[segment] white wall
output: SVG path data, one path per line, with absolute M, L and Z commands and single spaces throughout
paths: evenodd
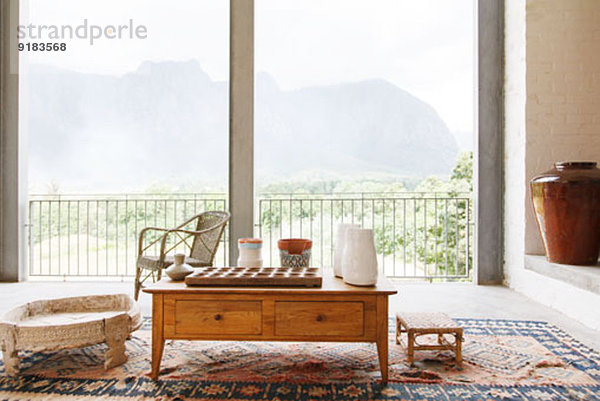
M 523 267 L 525 250 L 524 227 L 526 202 L 525 149 L 526 138 L 525 131 L 526 89 L 526 21 L 525 6 L 526 0 L 513 0 L 505 3 L 505 120 L 504 156 L 505 164 L 504 178 L 505 182 L 504 217 L 505 268 L 504 270 L 505 280 L 510 281 L 513 267 Z
M 528 181 L 537 174 L 549 169 L 556 160 L 599 160 L 600 150 L 600 0 L 512 0 L 505 3 L 505 176 L 504 220 L 505 258 L 505 280 L 508 285 L 538 301 L 553 307 L 600 331 L 600 296 L 525 269 L 524 254 L 542 254 L 543 250 L 529 200 Z

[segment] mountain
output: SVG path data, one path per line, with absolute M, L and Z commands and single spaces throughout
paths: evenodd
M 154 182 L 168 182 L 174 185 L 185 183 L 201 187 L 203 181 L 224 184 L 227 176 L 228 118 L 228 86 L 226 82 L 212 81 L 196 61 L 183 62 L 144 62 L 136 71 L 120 76 L 86 74 L 39 65 L 31 66 L 24 83 L 24 122 L 28 138 L 30 179 L 34 182 L 59 181 L 63 190 L 97 191 L 142 189 Z M 281 90 L 271 76 L 259 73 L 256 80 L 255 129 L 255 163 L 257 177 L 294 175 L 304 171 L 319 170 L 345 174 L 383 172 L 405 176 L 448 175 L 454 163 L 458 149 L 455 139 L 433 108 L 389 82 L 375 80 L 287 91 Z
M 457 151 L 455 139 L 432 107 L 390 83 L 382 80 L 373 80 L 330 86 L 309 88 L 288 92 L 280 91 L 270 76 L 258 75 L 256 114 L 257 157 L 260 165 L 267 167 L 278 166 L 277 170 L 287 172 L 320 168 L 341 172 L 386 172 L 409 176 L 423 176 L 432 174 L 447 175 L 454 164 Z M 289 148 L 293 144 L 293 158 L 284 150 Z M 281 150 L 272 154 L 273 146 Z

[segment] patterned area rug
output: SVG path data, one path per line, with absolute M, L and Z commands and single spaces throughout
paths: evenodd
M 190 342 L 184 341 L 166 342 L 161 379 L 155 383 L 146 376 L 149 370 L 151 334 L 146 324 L 127 344 L 128 363 L 107 372 L 102 369 L 104 345 L 50 353 L 29 353 L 22 356 L 21 377 L 7 378 L 0 364 L 0 399 L 5 400 L 238 400 L 448 400 L 600 400 L 600 355 L 555 327 L 543 322 L 498 320 L 456 319 L 465 328 L 464 363 L 462 368 L 455 366 L 452 354 L 445 352 L 417 352 L 413 369 L 406 364 L 404 348 L 395 344 L 393 337 L 393 321 L 390 327 L 390 384 L 380 383 L 376 348 L 373 344 L 314 343 Z

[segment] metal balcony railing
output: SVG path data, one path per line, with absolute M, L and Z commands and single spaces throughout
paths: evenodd
M 345 194 L 338 196 L 293 195 L 277 194 L 259 200 L 258 234 L 265 242 L 264 258 L 269 265 L 278 265 L 277 239 L 288 237 L 312 238 L 313 242 L 312 265 L 332 267 L 335 244 L 336 226 L 340 223 L 353 223 L 373 230 L 380 270 L 388 277 L 426 279 L 470 279 L 472 269 L 472 202 L 469 194 L 461 194 L 401 192 L 397 193 L 371 193 Z
M 29 276 L 64 277 L 85 276 L 123 277 L 135 275 L 138 237 L 140 230 L 147 226 L 174 227 L 196 214 L 209 210 L 227 210 L 225 194 L 204 195 L 200 194 L 125 194 L 123 195 L 59 195 L 32 196 L 29 205 Z M 228 264 L 227 229 L 215 259 L 216 264 L 224 265 Z
M 329 195 L 309 194 L 263 194 L 257 201 L 255 234 L 263 238 L 265 264 L 279 266 L 277 239 L 289 237 L 304 237 L 313 239 L 312 265 L 327 267 L 332 265 L 337 223 L 359 223 L 363 228 L 373 228 L 380 269 L 389 277 L 428 279 L 470 279 L 472 269 L 472 203 L 469 194 L 419 193 L 349 193 Z M 127 194 L 123 195 L 56 195 L 32 196 L 29 205 L 29 276 L 87 277 L 91 276 L 112 277 L 128 277 L 134 275 L 139 230 L 147 226 L 173 227 L 192 216 L 206 210 L 227 210 L 226 194 Z M 216 265 L 228 265 L 229 242 L 227 230 L 215 261 Z

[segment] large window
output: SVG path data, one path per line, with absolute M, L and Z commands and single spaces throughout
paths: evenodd
M 29 204 L 28 217 L 30 224 L 29 274 L 41 276 L 121 276 L 134 275 L 138 233 L 145 226 L 174 227 L 200 211 L 227 208 L 229 35 L 229 3 L 222 0 L 179 0 L 166 2 L 154 0 L 114 0 L 92 1 L 70 0 L 21 0 L 20 54 L 22 62 L 20 130 L 28 145 Z M 222 246 L 217 256 L 217 263 L 225 264 L 227 248 Z
M 228 0 L 178 0 L 167 4 L 154 0 L 103 1 L 59 0 L 22 0 L 21 55 L 23 60 L 21 126 L 29 151 L 29 185 L 32 196 L 29 210 L 31 274 L 66 274 L 80 274 L 120 275 L 132 273 L 136 234 L 146 225 L 174 226 L 192 213 L 212 208 L 242 211 L 232 223 L 233 240 L 253 232 L 268 238 L 269 264 L 277 264 L 276 239 L 283 237 L 309 237 L 315 240 L 313 264 L 331 266 L 336 223 L 353 222 L 374 230 L 381 265 L 386 274 L 416 277 L 469 277 L 472 264 L 472 144 L 474 120 L 474 0 L 255 0 L 254 11 L 241 1 L 230 15 Z M 227 204 L 229 161 L 235 181 L 250 192 L 249 157 L 231 158 L 227 142 L 233 137 L 236 155 L 250 155 L 251 119 L 238 110 L 250 110 L 254 107 L 254 221 L 249 217 L 253 202 L 238 196 L 235 205 Z M 230 53 L 230 17 L 238 18 L 236 42 L 245 44 Z M 250 99 L 247 80 L 253 58 L 256 70 L 254 99 Z M 228 83 L 230 62 L 237 85 L 230 90 Z M 241 37 L 250 38 L 247 27 L 254 26 L 254 47 Z M 233 136 L 228 136 L 228 121 L 235 121 Z M 43 41 L 52 43 L 52 50 L 38 48 Z M 229 115 L 228 102 L 241 107 Z M 228 263 L 224 255 L 216 263 Z
M 330 267 L 337 223 L 350 222 L 374 229 L 380 265 L 387 275 L 407 277 L 469 276 L 472 255 L 471 204 L 474 113 L 474 0 L 256 0 L 255 66 L 255 124 L 256 184 L 260 234 L 267 237 L 273 262 L 277 262 L 275 239 L 282 237 L 307 237 L 314 239 L 313 263 Z

